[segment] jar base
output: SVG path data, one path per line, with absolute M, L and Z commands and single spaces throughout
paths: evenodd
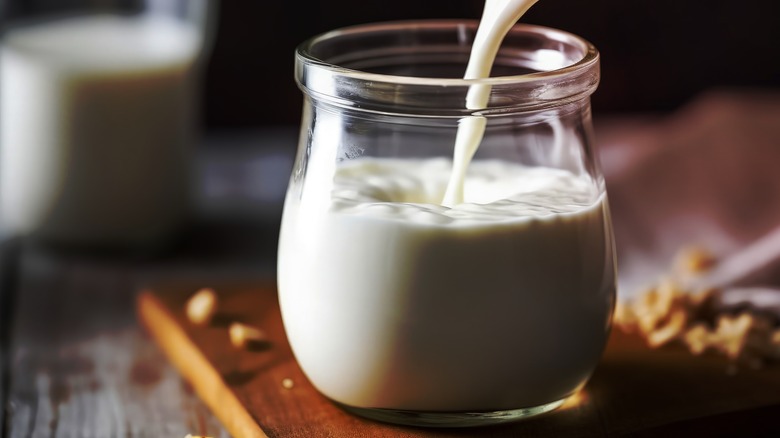
M 378 408 L 362 408 L 345 405 L 334 401 L 337 406 L 350 413 L 373 420 L 389 423 L 412 426 L 448 428 L 446 427 L 473 427 L 493 425 L 517 421 L 535 416 L 554 410 L 562 405 L 567 398 L 538 406 L 508 410 L 477 412 L 458 412 L 416 411 Z

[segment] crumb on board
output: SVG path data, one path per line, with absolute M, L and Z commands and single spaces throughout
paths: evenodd
M 250 345 L 267 342 L 269 341 L 264 331 L 262 330 L 247 324 L 236 322 L 232 322 L 229 328 L 229 337 L 234 347 L 239 348 L 245 348 Z
M 709 250 L 701 246 L 689 246 L 689 247 L 682 249 L 677 257 L 675 265 L 681 271 L 693 274 L 698 274 L 709 271 L 717 262 L 716 256 Z
M 286 378 L 282 380 L 282 386 L 286 389 L 291 389 L 294 387 L 294 383 L 292 379 L 288 378 Z
M 207 324 L 216 312 L 217 304 L 217 297 L 215 291 L 210 288 L 202 288 L 195 293 L 188 301 L 186 305 L 186 314 L 189 320 L 193 323 L 199 325 Z
M 780 328 L 775 328 L 772 319 L 748 309 L 732 314 L 716 305 L 721 291 L 713 288 L 702 290 L 687 290 L 677 281 L 670 277 L 664 279 L 629 302 L 620 302 L 616 305 L 614 320 L 616 326 L 625 332 L 639 334 L 650 347 L 656 348 L 674 342 L 684 344 L 691 353 L 698 355 L 708 352 L 714 352 L 726 357 L 734 363 L 740 363 L 753 368 L 760 368 L 766 360 L 780 361 Z M 716 258 L 702 249 L 686 249 L 677 257 L 675 269 L 697 274 L 712 268 Z

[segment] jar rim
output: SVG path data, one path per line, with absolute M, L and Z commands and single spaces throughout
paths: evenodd
M 296 56 L 300 62 L 309 63 L 342 74 L 366 80 L 390 80 L 398 84 L 451 86 L 484 84 L 495 85 L 539 79 L 552 79 L 586 67 L 598 61 L 599 53 L 595 46 L 583 38 L 569 32 L 549 27 L 532 24 L 515 24 L 511 31 L 528 31 L 568 42 L 581 47 L 583 52 L 582 59 L 572 64 L 557 69 L 509 76 L 499 76 L 477 79 L 449 78 L 433 78 L 372 73 L 340 66 L 318 58 L 311 53 L 314 46 L 328 40 L 372 32 L 408 29 L 421 26 L 449 27 L 453 25 L 477 27 L 478 22 L 474 20 L 459 20 L 444 19 L 440 20 L 415 20 L 393 21 L 355 25 L 329 31 L 310 38 L 299 45 L 296 51 Z
M 593 44 L 572 33 L 538 25 L 515 24 L 504 39 L 492 68 L 504 70 L 488 78 L 476 79 L 461 79 L 463 73 L 479 23 L 475 20 L 444 19 L 400 21 L 363 24 L 335 30 L 310 38 L 296 49 L 295 78 L 302 91 L 315 103 L 325 103 L 361 111 L 390 114 L 408 114 L 424 117 L 460 117 L 470 115 L 498 115 L 549 108 L 586 98 L 595 91 L 599 81 L 599 53 Z M 465 108 L 466 95 L 473 86 L 490 86 L 490 100 L 485 108 L 476 110 Z M 446 68 L 448 77 L 439 76 Z

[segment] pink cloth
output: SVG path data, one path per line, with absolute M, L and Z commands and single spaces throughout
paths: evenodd
M 741 270 L 756 271 L 731 282 L 780 286 L 780 91 L 715 91 L 703 95 L 678 111 L 666 117 L 597 121 L 596 128 L 613 215 L 619 259 L 621 295 L 630 296 L 668 270 L 678 249 L 691 245 L 702 245 L 726 259 L 739 256 Z M 752 248 L 748 258 L 742 251 Z M 760 244 L 762 237 L 772 243 Z

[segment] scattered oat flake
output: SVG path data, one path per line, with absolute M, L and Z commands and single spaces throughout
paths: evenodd
M 683 250 L 678 257 L 678 265 L 683 271 L 695 274 L 700 274 L 708 271 L 717 263 L 717 259 L 713 253 L 702 247 L 690 247 Z
M 769 319 L 761 314 L 748 310 L 733 315 L 718 305 L 722 291 L 712 288 L 697 290 L 683 287 L 677 279 L 672 276 L 662 280 L 631 301 L 618 303 L 614 316 L 615 326 L 627 333 L 637 333 L 653 348 L 675 342 L 684 344 L 694 354 L 698 355 L 709 351 L 719 353 L 732 361 L 754 369 L 762 367 L 767 360 L 780 361 L 780 329 Z M 688 271 L 703 270 L 716 261 L 712 255 L 703 250 L 689 250 L 677 257 L 677 267 Z
M 263 331 L 255 327 L 246 324 L 235 322 L 229 326 L 229 334 L 231 342 L 236 348 L 244 348 L 253 343 L 267 342 L 267 336 Z
M 210 288 L 202 288 L 193 295 L 188 301 L 186 307 L 186 313 L 188 318 L 192 323 L 200 325 L 208 323 L 211 319 L 216 311 L 217 305 L 217 297 L 215 291 Z
M 294 384 L 293 380 L 289 378 L 286 378 L 282 380 L 282 386 L 286 389 L 292 389 L 294 385 Z

